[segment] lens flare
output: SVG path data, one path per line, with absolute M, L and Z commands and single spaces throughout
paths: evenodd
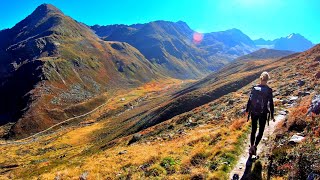
M 193 37 L 193 41 L 195 44 L 199 44 L 203 39 L 203 34 L 198 32 L 194 32 Z

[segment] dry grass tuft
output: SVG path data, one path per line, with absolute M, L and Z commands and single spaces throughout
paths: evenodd
M 230 127 L 231 132 L 232 131 L 237 130 L 241 130 L 244 126 L 247 121 L 245 118 L 239 118 L 241 119 L 234 120 Z

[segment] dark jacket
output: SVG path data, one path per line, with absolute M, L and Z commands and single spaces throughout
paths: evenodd
M 269 89 L 268 92 L 267 99 L 266 103 L 268 104 L 269 101 L 269 104 L 271 116 L 272 120 L 274 117 L 274 106 L 273 99 L 272 90 L 269 86 L 265 85 L 257 85 L 253 87 L 267 87 Z M 252 94 L 250 94 L 250 97 L 247 103 L 246 112 L 249 112 L 251 104 L 251 98 Z M 265 111 L 267 114 L 268 110 L 268 109 L 266 109 Z M 265 107 L 267 108 L 267 104 Z

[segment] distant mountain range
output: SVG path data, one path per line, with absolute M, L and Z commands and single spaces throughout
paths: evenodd
M 191 29 L 186 23 L 181 21 L 177 22 L 159 21 L 155 21 L 144 24 L 137 24 L 129 26 L 125 25 L 94 26 L 90 27 L 103 39 L 107 41 L 116 41 L 125 42 L 137 48 L 145 57 L 171 77 L 180 78 L 196 78 L 204 75 L 208 73 L 219 69 L 237 57 L 251 52 L 256 49 L 254 42 L 246 35 L 239 30 L 235 29 L 225 31 L 202 34 L 203 40 L 197 43 L 193 42 L 193 36 L 196 32 Z
M 282 37 L 274 40 L 265 40 L 262 38 L 253 41 L 257 47 L 264 48 L 266 48 L 280 50 L 284 50 L 297 52 L 301 52 L 309 49 L 315 45 L 310 41 L 301 35 L 300 34 L 292 33 L 286 37 Z

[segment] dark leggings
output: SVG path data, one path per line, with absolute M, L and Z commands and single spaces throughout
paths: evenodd
M 255 115 L 251 114 L 252 126 L 251 136 L 250 141 L 252 147 L 253 145 L 257 146 L 262 138 L 266 123 L 267 118 L 267 114 Z M 257 136 L 256 138 L 257 125 L 259 119 L 259 131 Z

